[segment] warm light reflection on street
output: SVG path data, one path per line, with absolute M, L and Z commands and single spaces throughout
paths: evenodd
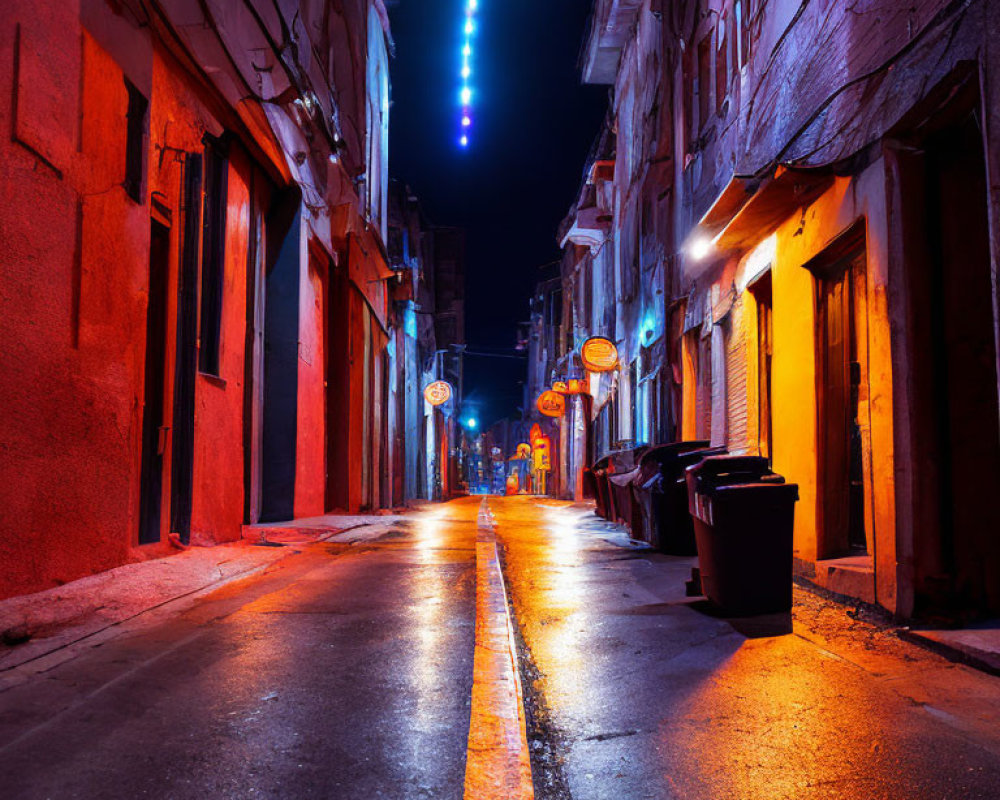
M 508 565 L 513 572 L 525 571 L 531 577 L 527 584 L 514 585 L 511 590 L 522 628 L 538 629 L 540 635 L 534 641 L 536 661 L 557 673 L 572 677 L 572 687 L 564 683 L 561 688 L 569 694 L 586 693 L 585 654 L 579 648 L 581 634 L 591 625 L 585 604 L 586 586 L 583 573 L 579 569 L 586 543 L 586 535 L 580 532 L 575 517 L 579 515 L 561 504 L 519 498 L 511 502 L 496 504 L 501 534 L 507 546 Z M 560 686 L 553 686 L 553 692 L 560 692 Z
M 421 512 L 415 523 L 416 543 L 417 550 L 420 554 L 423 563 L 432 563 L 435 559 L 433 552 L 441 547 L 444 539 L 443 534 L 443 526 L 447 511 L 446 506 L 435 506 Z
M 447 554 L 443 549 L 445 508 L 437 507 L 419 514 L 416 525 L 416 553 L 421 567 L 415 571 L 410 608 L 413 629 L 416 633 L 417 647 L 413 654 L 410 676 L 411 686 L 414 692 L 415 716 L 413 722 L 421 730 L 427 731 L 433 727 L 437 695 L 441 689 L 440 663 L 443 617 L 448 611 L 445 601 L 450 591 L 446 575 Z M 420 753 L 414 753 L 416 759 Z

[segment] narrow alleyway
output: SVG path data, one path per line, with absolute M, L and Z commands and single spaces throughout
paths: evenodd
M 469 798 L 467 763 L 482 764 L 490 736 L 469 729 L 469 718 L 491 721 L 512 681 L 486 682 L 481 633 L 503 638 L 503 625 L 481 617 L 505 613 L 490 572 L 495 537 L 515 622 L 521 680 L 536 798 L 640 799 L 663 798 L 992 798 L 1000 794 L 1000 681 L 931 654 L 806 592 L 797 593 L 793 619 L 719 620 L 682 591 L 691 563 L 638 547 L 586 508 L 534 498 L 491 498 L 495 530 L 483 532 L 477 497 L 429 507 L 368 542 L 310 544 L 261 575 L 229 585 L 184 611 L 95 646 L 79 645 L 72 658 L 26 681 L 0 680 L 0 755 L 0 785 L 6 798 Z M 495 637 L 484 662 L 504 649 Z

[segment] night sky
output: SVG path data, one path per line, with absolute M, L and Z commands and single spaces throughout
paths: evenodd
M 467 233 L 466 292 L 466 335 L 470 351 L 514 354 L 517 323 L 527 319 L 530 293 L 536 281 L 558 274 L 557 267 L 538 268 L 559 258 L 555 230 L 574 199 L 588 150 L 602 123 L 608 95 L 607 87 L 581 86 L 577 64 L 590 0 L 480 0 L 473 58 L 474 118 L 469 148 L 458 147 L 461 46 L 466 0 L 403 0 L 389 11 L 396 51 L 392 66 L 392 96 L 390 146 L 391 175 L 406 182 L 419 198 L 431 223 L 463 227 Z M 526 361 L 470 356 L 466 360 L 466 405 L 485 425 L 516 412 L 521 404 Z

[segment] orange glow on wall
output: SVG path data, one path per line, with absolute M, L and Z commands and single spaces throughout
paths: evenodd
M 618 354 L 616 346 L 611 340 L 604 337 L 592 337 L 584 342 L 581 348 L 581 359 L 586 369 L 592 372 L 608 372 L 616 369 L 618 362 Z
M 539 411 L 544 415 L 551 417 L 559 417 L 563 415 L 565 411 L 565 400 L 562 394 L 549 390 L 542 393 L 539 397 L 536 404 Z

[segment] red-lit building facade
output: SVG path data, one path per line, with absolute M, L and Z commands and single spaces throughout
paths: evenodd
M 9 134 L 0 145 L 0 391 L 3 397 L 0 419 L 0 597 L 41 589 L 167 550 L 170 541 L 208 543 L 238 539 L 245 524 L 392 505 L 406 499 L 406 488 L 394 473 L 407 458 L 394 456 L 407 443 L 389 427 L 402 422 L 388 413 L 392 375 L 403 355 L 389 346 L 403 321 L 394 311 L 393 298 L 405 281 L 386 257 L 389 21 L 381 1 L 198 3 L 185 0 L 29 2 L 11 0 L 0 25 L 0 123 Z
M 579 194 L 562 229 L 565 323 L 577 348 L 589 335 L 609 336 L 619 347 L 620 369 L 590 379 L 593 411 L 588 422 L 595 459 L 619 446 L 703 438 L 737 453 L 763 454 L 801 491 L 795 519 L 795 561 L 798 574 L 838 593 L 875 603 L 903 617 L 1000 614 L 1000 412 L 998 408 L 998 255 L 1000 251 L 1000 51 L 1000 5 L 990 0 L 847 4 L 785 0 L 597 0 L 582 55 L 582 80 L 614 87 L 608 122 L 595 143 Z

